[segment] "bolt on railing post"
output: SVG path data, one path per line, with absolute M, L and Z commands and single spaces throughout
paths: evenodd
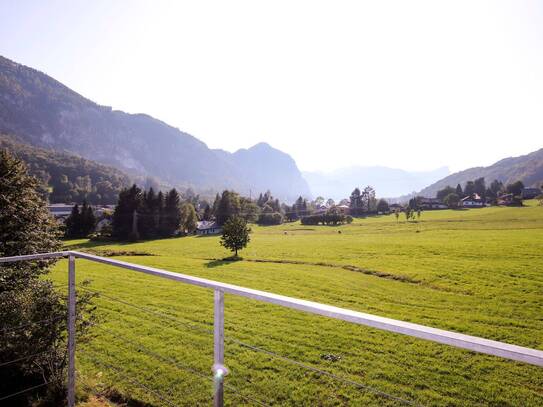
M 76 312 L 76 302 L 75 279 L 75 256 L 70 255 L 68 261 L 69 266 L 68 269 L 68 384 L 67 382 L 68 390 L 68 407 L 75 407 L 75 360 Z
M 224 364 L 224 295 L 223 291 L 216 289 L 214 292 L 214 364 L 212 369 L 214 376 L 214 407 L 223 407 L 224 401 L 224 377 L 228 372 Z

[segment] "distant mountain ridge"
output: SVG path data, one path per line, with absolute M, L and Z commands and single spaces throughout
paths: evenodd
M 411 172 L 399 169 L 377 166 L 368 167 L 354 166 L 325 173 L 323 172 L 303 172 L 303 175 L 308 182 L 313 195 L 321 195 L 326 198 L 331 197 L 336 200 L 349 197 L 352 191 L 356 187 L 362 187 L 369 185 L 375 187 L 378 197 L 391 197 L 403 195 L 419 190 L 425 186 L 449 174 L 448 167 L 442 167 L 431 171 Z
M 434 197 L 438 191 L 448 186 L 454 187 L 458 184 L 464 186 L 466 182 L 483 176 L 488 184 L 496 179 L 506 184 L 518 181 L 522 181 L 526 187 L 540 187 L 543 183 L 543 148 L 523 156 L 505 158 L 487 167 L 475 167 L 452 174 L 436 182 L 421 190 L 417 195 L 429 197 Z
M 57 151 L 68 151 L 94 161 L 113 166 L 133 175 L 154 176 L 173 185 L 192 187 L 198 190 L 231 188 L 246 194 L 249 190 L 261 192 L 271 188 L 273 195 L 285 200 L 293 200 L 300 194 L 309 196 L 310 191 L 295 163 L 288 155 L 267 145 L 257 145 L 247 150 L 241 150 L 235 153 L 219 152 L 210 149 L 198 139 L 148 115 L 142 114 L 130 114 L 99 105 L 83 97 L 49 76 L 0 56 L 0 132 L 14 134 L 28 144 Z M 273 177 L 274 172 L 288 178 L 283 181 Z

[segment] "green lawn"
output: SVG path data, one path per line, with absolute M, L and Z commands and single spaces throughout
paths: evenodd
M 543 208 L 532 203 L 525 208 L 493 208 L 423 213 L 420 222 L 410 223 L 387 216 L 356 220 L 353 224 L 338 227 L 302 226 L 298 223 L 269 227 L 254 227 L 249 247 L 241 253 L 246 260 L 229 264 L 218 260 L 228 255 L 216 237 L 188 237 L 119 245 L 74 241 L 66 242 L 67 247 L 93 251 L 140 251 L 153 256 L 125 256 L 118 259 L 399 319 L 543 350 Z M 455 405 L 543 406 L 543 369 L 416 339 L 226 295 L 226 364 L 231 371 L 227 379 L 227 405 L 255 405 L 255 399 L 269 405 L 316 406 L 349 405 L 398 405 L 402 402 L 379 394 L 376 390 L 423 405 Z M 124 397 L 164 406 L 159 397 L 134 385 L 133 378 L 178 404 L 189 406 L 209 403 L 211 399 L 212 334 L 213 292 L 124 270 L 77 260 L 77 280 L 92 279 L 92 288 L 106 294 L 97 301 L 102 321 L 91 342 L 78 348 L 80 376 L 97 390 L 112 389 Z M 234 341 L 242 341 L 370 387 L 362 388 L 347 384 L 273 356 L 247 348 Z M 52 275 L 57 284 L 66 283 L 66 261 L 59 262 Z M 109 299 L 107 295 L 166 315 L 151 314 Z M 325 360 L 328 354 L 340 356 L 339 360 Z

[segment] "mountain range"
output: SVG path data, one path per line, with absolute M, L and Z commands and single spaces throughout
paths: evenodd
M 40 163 L 40 168 L 49 168 L 55 173 L 63 157 L 70 161 L 71 171 L 81 163 L 83 172 L 92 167 L 96 174 L 106 174 L 91 182 L 111 176 L 116 189 L 127 180 L 126 173 L 131 179 L 146 177 L 157 178 L 160 185 L 191 188 L 199 192 L 217 192 L 223 189 L 233 189 L 247 196 L 270 190 L 276 198 L 291 203 L 299 196 L 309 197 L 319 195 L 337 200 L 348 197 L 354 188 L 372 184 L 380 197 L 392 197 L 404 194 L 434 196 L 438 190 L 448 185 L 455 186 L 483 176 L 488 182 L 497 179 L 505 183 L 521 180 L 527 186 L 540 186 L 543 182 L 543 149 L 524 156 L 504 159 L 488 167 L 476 167 L 450 175 L 447 167 L 425 172 L 413 172 L 383 167 L 351 167 L 329 172 L 309 172 L 301 173 L 291 156 L 264 143 L 232 153 L 223 150 L 211 149 L 204 143 L 193 136 L 145 114 L 132 114 L 99 105 L 73 91 L 48 75 L 0 56 L 0 133 L 16 137 L 17 142 L 38 148 L 37 150 L 18 148 L 28 158 L 35 153 L 48 158 Z M 66 154 L 65 156 L 47 155 L 46 151 Z M 94 166 L 92 162 L 100 163 L 109 167 Z M 87 159 L 78 162 L 78 157 Z
M 466 182 L 483 176 L 488 184 L 494 180 L 498 180 L 506 184 L 512 183 L 521 180 L 526 187 L 541 187 L 543 184 L 543 148 L 523 156 L 505 158 L 487 167 L 476 167 L 464 170 L 450 175 L 436 182 L 421 190 L 417 195 L 429 197 L 434 197 L 438 191 L 448 186 L 454 187 L 458 184 L 464 186 Z
M 85 98 L 44 73 L 17 63 L 0 56 L 0 133 L 15 135 L 24 142 L 42 148 L 73 153 L 94 161 L 115 167 L 131 175 L 152 176 L 174 186 L 191 187 L 197 190 L 220 190 L 225 188 L 234 189 L 244 194 L 262 192 L 270 189 L 277 198 L 292 202 L 298 195 L 310 196 L 310 191 L 295 162 L 290 156 L 264 143 L 232 153 L 208 148 L 206 144 L 189 134 L 145 114 L 130 114 L 97 104 Z
M 378 196 L 383 197 L 394 197 L 411 193 L 417 191 L 434 182 L 448 175 L 449 171 L 447 167 L 442 167 L 431 171 L 419 172 L 411 172 L 403 170 L 379 166 L 366 167 L 358 166 L 354 166 L 327 172 L 303 172 L 303 176 L 307 181 L 313 194 L 322 196 L 327 198 L 330 197 L 336 200 L 349 197 L 352 191 L 356 187 L 364 187 L 369 184 L 375 188 Z

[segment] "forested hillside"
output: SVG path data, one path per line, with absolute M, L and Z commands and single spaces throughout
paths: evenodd
M 488 167 L 476 167 L 452 174 L 425 188 L 418 194 L 422 196 L 433 197 L 440 190 L 448 186 L 464 185 L 468 181 L 483 177 L 489 182 L 496 179 L 504 184 L 508 184 L 521 180 L 526 187 L 540 187 L 543 183 L 543 148 L 529 154 L 517 157 L 512 157 L 503 159 Z
M 290 166 L 283 166 L 285 154 L 272 149 L 264 150 L 270 154 L 264 157 L 260 148 L 245 150 L 246 154 L 217 153 L 196 138 L 146 114 L 130 114 L 99 105 L 78 94 L 44 73 L 9 60 L 0 56 L 0 132 L 16 135 L 29 144 L 59 151 L 68 151 L 138 176 L 152 176 L 172 185 L 191 187 L 198 190 L 210 189 L 219 190 L 228 188 L 247 193 L 251 190 L 260 191 L 272 188 L 253 175 L 253 168 L 247 170 L 246 162 L 266 163 L 267 179 L 271 178 L 279 171 L 282 177 L 272 189 L 282 199 L 293 200 L 300 194 L 309 195 L 309 189 L 294 161 L 289 156 Z M 294 184 L 297 188 L 294 193 L 289 192 Z M 248 160 L 246 156 L 253 154 L 253 158 Z
M 43 191 L 50 203 L 69 203 L 74 202 L 81 203 L 84 199 L 93 204 L 115 204 L 120 190 L 130 184 L 130 178 L 117 169 L 94 162 L 69 153 L 61 153 L 31 146 L 22 143 L 14 137 L 4 135 L 0 135 L 0 150 L 5 149 L 25 161 L 31 174 L 39 179 L 43 186 Z

